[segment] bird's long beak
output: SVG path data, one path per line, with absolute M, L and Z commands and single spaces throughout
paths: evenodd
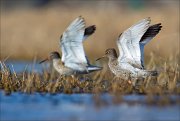
M 49 60 L 49 58 L 47 58 L 39 62 L 39 64 L 43 63 Z
M 107 57 L 105 55 L 101 57 L 95 60 L 97 61 L 101 59 Z

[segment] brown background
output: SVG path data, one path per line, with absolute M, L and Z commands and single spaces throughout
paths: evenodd
M 152 25 L 161 22 L 163 27 L 160 33 L 146 46 L 145 51 L 146 61 L 152 52 L 159 56 L 166 57 L 173 56 L 179 54 L 179 8 L 179 0 L 155 1 L 145 1 L 139 0 L 135 2 L 131 1 L 86 1 L 56 1 L 40 0 L 40 2 L 34 1 L 23 1 L 19 0 L 13 2 L 10 0 L 2 0 L 1 3 L 1 30 L 0 47 L 1 59 L 10 58 L 8 59 L 28 60 L 32 60 L 35 56 L 39 59 L 44 58 L 48 55 L 48 53 L 55 50 L 60 52 L 59 43 L 59 38 L 60 36 L 69 24 L 71 22 L 80 15 L 84 17 L 86 21 L 86 26 L 90 25 L 95 24 L 97 28 L 96 32 L 90 37 L 85 41 L 84 46 L 86 53 L 90 59 L 94 60 L 96 58 L 104 54 L 104 51 L 108 48 L 113 47 L 117 49 L 116 40 L 119 34 L 128 28 L 133 24 L 142 19 L 146 17 L 151 17 L 152 21 Z

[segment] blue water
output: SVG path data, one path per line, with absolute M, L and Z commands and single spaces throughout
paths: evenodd
M 18 72 L 16 73 L 22 72 L 26 70 L 27 71 L 42 72 L 43 69 L 47 69 L 49 67 L 49 63 L 39 64 L 37 60 L 37 62 L 25 61 L 9 61 L 5 62 L 5 63 L 8 68 L 10 68 L 11 72 L 12 71 Z
M 14 93 L 9 96 L 5 96 L 2 91 L 0 91 L 1 113 L 1 120 L 53 120 L 51 119 L 58 120 L 114 120 L 162 120 L 180 120 L 180 112 L 179 105 L 172 105 L 161 107 L 153 105 L 149 106 L 149 105 L 142 104 L 130 105 L 125 102 L 120 104 L 114 105 L 111 103 L 108 105 L 106 105 L 99 107 L 96 106 L 92 94 L 71 94 L 73 95 L 62 94 L 53 95 L 47 94 L 41 94 L 37 93 L 28 95 L 29 94 L 18 93 Z M 144 100 L 146 96 L 138 95 L 128 95 L 123 98 L 128 101 Z M 107 94 L 102 95 L 107 102 L 111 102 L 111 95 Z
M 124 102 L 116 105 L 112 103 L 112 96 L 108 94 L 102 94 L 101 97 L 108 105 L 97 106 L 92 94 L 74 94 L 70 95 L 64 94 L 55 94 L 57 95 L 35 93 L 33 94 L 26 94 L 18 92 L 14 93 L 10 95 L 6 96 L 2 90 L 0 92 L 0 120 L 24 120 L 22 121 L 29 120 L 134 120 L 138 121 L 141 120 L 157 120 L 161 121 L 180 120 L 180 105 L 175 103 L 175 104 L 163 106 L 151 105 L 147 105 L 145 99 L 146 101 L 146 95 L 129 95 L 123 96 Z M 13 65 L 14 70 L 19 72 L 24 71 L 24 68 L 26 68 L 26 65 L 29 65 L 28 69 L 31 70 L 33 64 L 28 62 L 8 62 L 7 65 L 11 66 Z M 41 72 L 43 67 L 38 64 L 34 64 L 34 68 L 37 72 Z M 133 105 L 128 103 L 128 102 L 138 101 L 143 103 L 138 103 Z M 180 99 L 180 96 L 172 96 L 172 99 L 177 100 L 175 99 Z

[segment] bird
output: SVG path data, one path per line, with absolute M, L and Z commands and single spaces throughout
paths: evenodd
M 120 55 L 118 56 L 116 50 L 113 48 L 109 48 L 105 51 L 105 55 L 95 60 L 97 61 L 103 58 L 108 58 L 108 65 L 112 73 L 117 77 L 123 80 L 128 80 L 128 82 L 133 82 L 131 83 L 135 86 L 136 81 L 141 78 L 142 79 L 152 76 L 156 76 L 158 75 L 157 71 L 146 70 L 144 66 L 144 49 L 145 45 L 151 41 L 159 32 L 162 28 L 161 23 L 150 25 L 151 20 L 150 17 L 148 17 L 141 20 L 120 34 L 116 42 L 119 50 Z
M 84 51 L 83 44 L 84 40 L 95 32 L 96 28 L 96 26 L 94 25 L 87 27 L 85 27 L 85 21 L 83 17 L 79 16 L 73 21 L 72 22 L 63 33 L 60 38 L 59 44 L 62 52 L 62 58 L 58 51 L 55 51 L 51 52 L 48 57 L 40 62 L 41 63 L 46 62 L 44 61 L 50 60 L 52 63 L 54 68 L 60 75 L 71 76 L 77 75 L 80 74 L 87 74 L 92 72 L 101 70 L 103 68 L 93 65 L 91 65 Z

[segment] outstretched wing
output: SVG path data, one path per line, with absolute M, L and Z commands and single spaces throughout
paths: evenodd
M 141 57 L 141 63 L 143 67 L 144 65 L 144 46 L 149 42 L 158 34 L 161 29 L 162 28 L 161 23 L 157 23 L 159 24 L 152 25 L 150 26 L 142 37 L 140 41 L 140 45 Z
M 122 35 L 118 38 L 117 43 L 120 52 L 120 56 L 118 57 L 118 61 L 121 62 L 127 62 L 136 67 L 141 68 L 142 68 L 141 63 L 141 57 L 140 46 L 139 44 L 140 40 L 149 27 L 150 21 L 151 21 L 149 17 L 140 21 L 132 26 L 128 29 L 122 33 Z
M 81 17 L 79 17 L 75 19 L 68 27 L 61 37 L 60 42 L 60 46 L 62 50 L 62 62 L 64 62 L 66 67 L 74 68 L 78 67 L 80 65 L 85 67 L 87 64 L 87 59 L 86 59 L 84 50 L 82 41 L 83 41 L 85 30 L 85 22 L 83 18 Z

